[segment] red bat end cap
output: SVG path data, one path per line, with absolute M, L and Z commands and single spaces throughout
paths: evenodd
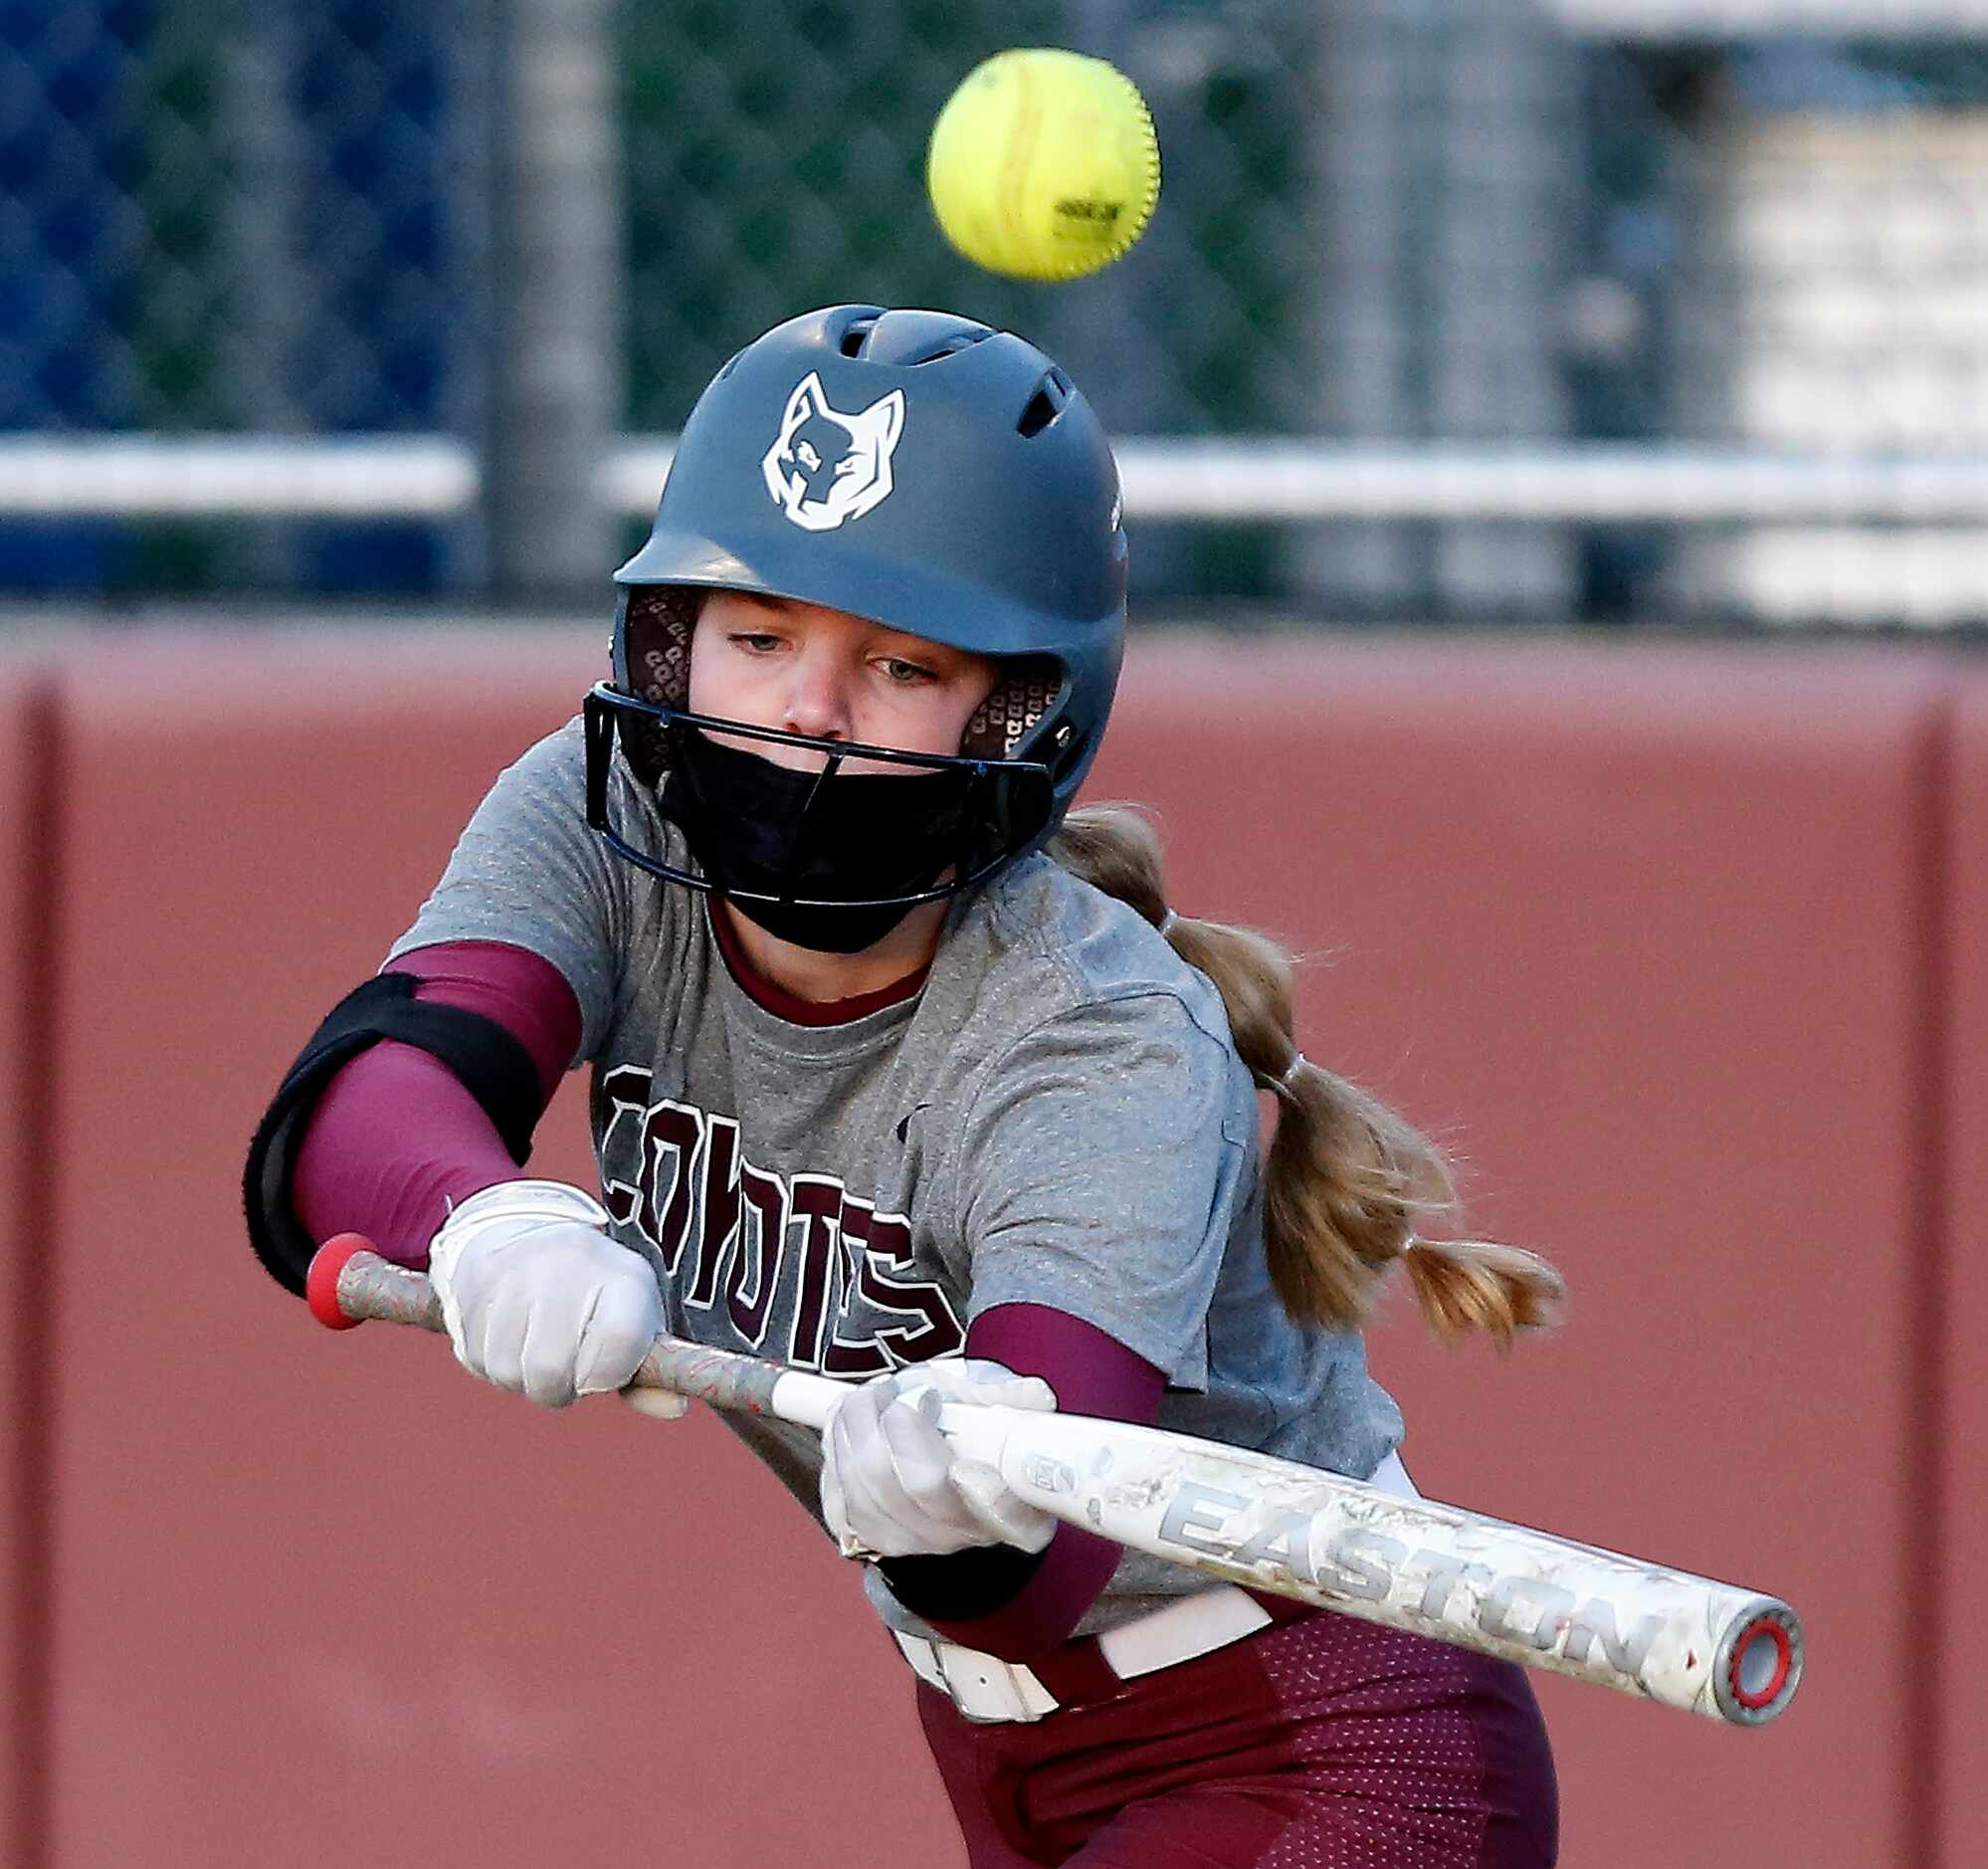
M 306 1298 L 309 1309 L 318 1322 L 333 1330 L 347 1330 L 356 1327 L 363 1319 L 348 1317 L 340 1307 L 337 1295 L 338 1279 L 354 1254 L 374 1251 L 371 1241 L 358 1234 L 349 1232 L 332 1237 L 314 1255 L 306 1273 Z

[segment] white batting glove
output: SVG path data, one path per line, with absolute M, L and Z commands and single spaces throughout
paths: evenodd
M 564 1407 L 583 1394 L 621 1389 L 634 1373 L 664 1323 L 659 1287 L 647 1261 L 606 1234 L 609 1217 L 596 1200 L 576 1187 L 552 1181 L 518 1180 L 485 1189 L 456 1206 L 430 1245 L 430 1273 L 457 1357 L 471 1372 L 549 1407 Z
M 1038 1552 L 1049 1543 L 1058 1521 L 1013 1493 L 993 1466 L 958 1456 L 933 1422 L 938 1400 L 960 1400 L 1050 1412 L 1057 1404 L 1050 1385 L 1038 1377 L 1022 1377 L 991 1360 L 946 1358 L 904 1368 L 867 1381 L 838 1406 L 824 1437 L 821 1501 L 825 1520 L 847 1558 L 939 1555 L 998 1543 Z

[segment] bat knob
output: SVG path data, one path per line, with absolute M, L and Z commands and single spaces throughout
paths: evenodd
M 314 1254 L 306 1274 L 305 1295 L 309 1309 L 319 1323 L 332 1330 L 349 1330 L 365 1320 L 346 1315 L 339 1302 L 338 1281 L 345 1267 L 356 1254 L 374 1251 L 371 1241 L 356 1233 L 348 1232 L 334 1236 Z

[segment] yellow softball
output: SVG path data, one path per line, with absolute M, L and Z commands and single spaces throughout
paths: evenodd
M 947 239 L 964 257 L 997 274 L 1039 281 L 1071 280 L 1093 272 L 1119 258 L 1139 238 L 1153 213 L 1160 187 L 1160 154 L 1150 113 L 1134 83 L 1105 61 L 1059 49 L 1031 48 L 1001 52 L 969 72 L 935 120 L 927 157 L 927 187 L 936 218 Z

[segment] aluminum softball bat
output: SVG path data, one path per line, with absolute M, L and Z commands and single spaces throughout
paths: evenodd
M 1109 1540 L 1221 1578 L 1740 1726 L 1759 1726 L 1785 1712 L 1803 1673 L 1803 1635 L 1796 1613 L 1781 1599 L 1438 1503 L 1405 1497 L 1288 1460 L 1175 1433 L 1091 1417 L 941 1401 L 927 1394 L 937 1426 L 962 1452 L 996 1467 L 1015 1493 L 1048 1513 Z M 834 1379 L 666 1336 L 660 1336 L 630 1385 L 664 1388 L 710 1404 L 823 1429 L 850 1387 Z M 442 1331 L 441 1305 L 425 1276 L 379 1258 L 357 1234 L 325 1245 L 309 1270 L 310 1309 L 332 1329 L 379 1318 Z

